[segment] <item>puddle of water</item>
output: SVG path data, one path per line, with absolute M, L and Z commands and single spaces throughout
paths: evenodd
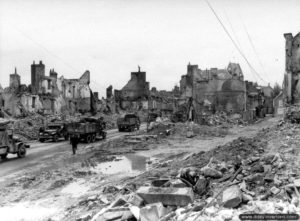
M 89 187 L 85 185 L 81 182 L 75 182 L 68 184 L 66 187 L 61 190 L 61 193 L 70 194 L 74 197 L 78 197 L 85 194 L 89 189 Z
M 58 211 L 56 208 L 47 208 L 36 205 L 33 205 L 33 203 L 28 203 L 24 202 L 24 203 L 13 204 L 9 206 L 0 207 L 1 220 L 10 221 L 36 221 L 45 220 L 46 217 L 50 217 Z
M 133 155 L 129 155 L 118 157 L 117 156 L 117 160 L 109 162 L 100 163 L 94 168 L 92 170 L 97 173 L 100 173 L 109 175 L 113 174 L 126 173 L 126 174 L 131 173 L 139 173 L 147 170 L 148 169 L 147 160 L 149 160 L 149 158 L 143 156 L 137 155 L 131 154 Z

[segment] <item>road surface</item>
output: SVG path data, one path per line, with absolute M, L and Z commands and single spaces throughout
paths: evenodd
M 50 141 L 49 142 L 41 143 L 36 141 L 30 143 L 31 148 L 27 149 L 27 153 L 26 157 L 21 159 L 16 156 L 16 154 L 9 154 L 7 160 L 0 160 L 0 177 L 3 178 L 7 175 L 11 175 L 21 169 L 34 167 L 38 166 L 47 160 L 51 160 L 57 155 L 61 153 L 62 154 L 66 152 L 72 153 L 72 148 L 69 141 L 61 141 L 54 143 Z M 93 143 L 93 146 L 110 140 L 119 138 L 126 135 L 134 133 L 135 132 L 120 132 L 119 133 L 117 129 L 107 130 L 107 140 L 101 140 L 97 142 Z M 91 144 L 82 143 L 78 145 L 78 149 L 79 149 Z M 142 130 L 146 130 L 146 124 L 142 124 L 140 128 Z

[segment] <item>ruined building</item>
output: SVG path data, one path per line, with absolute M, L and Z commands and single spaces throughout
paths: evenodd
M 21 84 L 21 79 L 16 70 L 15 73 L 10 75 L 10 83 L 9 87 L 4 89 L 1 94 L 1 106 L 9 115 L 17 116 L 26 114 L 30 112 L 38 112 L 46 114 L 59 114 L 63 113 L 72 114 L 76 112 L 86 112 L 91 111 L 95 108 L 94 103 L 93 94 L 89 86 L 90 80 L 90 72 L 86 71 L 79 79 L 66 79 L 62 76 L 58 78 L 58 74 L 52 68 L 50 71 L 48 76 L 45 75 L 45 66 L 41 61 L 37 64 L 33 63 L 31 66 L 31 85 L 27 86 Z
M 300 49 L 300 32 L 295 36 L 293 37 L 292 33 L 288 33 L 284 34 L 285 40 L 285 70 L 284 79 L 283 92 L 284 102 L 290 104 L 300 104 Z
M 179 107 L 183 107 L 193 116 L 194 120 L 200 122 L 203 115 L 215 113 L 217 111 L 224 111 L 228 113 L 239 113 L 244 115 L 248 119 L 254 116 L 262 115 L 269 113 L 273 113 L 273 101 L 272 103 L 273 89 L 269 86 L 265 87 L 261 87 L 249 81 L 244 81 L 244 78 L 242 70 L 239 64 L 235 63 L 229 63 L 227 67 L 223 69 L 214 68 L 203 70 L 199 69 L 197 65 L 188 64 L 187 69 L 187 74 L 181 77 L 180 86 L 180 90 L 181 96 L 179 100 Z M 257 111 L 258 107 L 261 110 Z M 256 111 L 257 113 L 251 114 Z
M 193 106 L 195 113 L 200 113 L 204 111 L 214 112 L 220 110 L 230 112 L 242 112 L 245 108 L 245 98 L 246 88 L 242 71 L 239 65 L 234 63 L 229 63 L 228 67 L 224 69 L 211 68 L 210 70 L 202 70 L 198 68 L 198 65 L 193 65 L 189 64 L 187 67 L 187 74 L 181 77 L 180 85 L 180 89 L 182 96 L 182 102 L 185 103 L 187 98 L 188 99 L 192 100 Z
M 9 87 L 14 90 L 18 90 L 21 84 L 21 80 L 20 75 L 17 74 L 17 70 L 15 67 L 15 72 L 12 74 L 10 74 L 10 80 L 9 85 L 10 83 Z
M 146 110 L 157 111 L 167 114 L 174 112 L 174 100 L 176 96 L 173 94 L 177 93 L 177 98 L 180 94 L 178 86 L 172 91 L 159 91 L 154 87 L 150 90 L 149 82 L 146 81 L 146 72 L 142 72 L 139 67 L 138 72 L 131 72 L 131 77 L 127 84 L 120 90 L 114 90 L 114 99 L 117 106 L 124 110 L 134 111 L 141 110 Z M 111 100 L 112 95 L 111 94 L 112 86 L 107 89 L 107 100 Z
M 114 91 L 115 95 L 115 99 L 117 103 L 119 103 L 121 109 L 140 109 L 143 107 L 147 106 L 147 103 L 149 95 L 149 82 L 146 81 L 146 72 L 140 72 L 140 66 L 137 72 L 131 72 L 131 77 L 127 84 L 120 90 L 116 90 Z
M 120 99 L 124 101 L 126 100 L 128 101 L 132 101 L 144 98 L 147 98 L 149 95 L 149 82 L 146 81 L 146 72 L 140 72 L 140 66 L 137 72 L 131 72 L 131 77 L 127 84 L 120 90 L 115 90 L 115 95 L 117 98 L 117 100 Z

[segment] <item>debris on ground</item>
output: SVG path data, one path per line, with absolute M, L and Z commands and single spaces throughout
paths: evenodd
M 279 153 L 266 152 L 266 148 L 272 137 L 277 136 L 281 131 L 280 127 L 275 127 L 262 130 L 253 138 L 240 137 L 235 140 L 208 152 L 203 152 L 191 155 L 183 161 L 171 164 L 173 169 L 178 167 L 178 172 L 175 176 L 167 173 L 155 180 L 151 181 L 150 186 L 141 186 L 135 193 L 142 199 L 139 204 L 126 203 L 130 211 L 135 211 L 134 220 L 212 220 L 237 219 L 239 215 L 247 212 L 254 211 L 263 213 L 272 211 L 280 213 L 287 212 L 295 213 L 300 211 L 297 207 L 299 205 L 300 175 L 297 175 L 289 166 L 287 159 L 293 156 L 293 151 L 283 151 L 282 147 Z M 295 141 L 296 132 L 285 139 L 291 143 Z M 267 207 L 262 205 L 268 201 Z M 287 127 L 285 123 L 281 127 Z M 288 171 L 282 168 L 289 168 Z M 287 149 L 284 144 L 283 148 Z
M 45 190 L 57 191 L 84 178 L 88 184 L 93 183 L 92 192 L 82 196 L 77 204 L 72 205 L 68 208 L 67 219 L 76 217 L 77 221 L 136 220 L 144 221 L 153 220 L 167 221 L 228 220 L 238 220 L 239 214 L 250 213 L 299 213 L 300 195 L 300 172 L 299 156 L 300 125 L 282 121 L 277 122 L 270 127 L 253 132 L 253 136 L 243 136 L 237 135 L 230 140 L 223 138 L 228 135 L 231 129 L 223 124 L 215 126 L 199 125 L 192 122 L 175 124 L 162 120 L 158 122 L 156 127 L 146 133 L 135 133 L 127 135 L 116 141 L 108 141 L 97 147 L 90 148 L 91 153 L 83 157 L 79 163 L 72 159 L 73 164 L 77 164 L 81 167 L 63 173 L 51 174 L 43 173 L 39 176 L 26 176 L 11 184 L 10 189 L 21 186 L 25 189 L 36 188 L 41 184 L 42 180 L 49 180 Z M 145 170 L 131 176 L 120 174 L 123 178 L 118 180 L 115 175 L 99 173 L 95 169 L 99 164 L 107 162 L 118 162 L 118 156 L 140 150 L 149 150 L 154 152 L 169 145 L 174 145 L 169 140 L 180 139 L 179 151 L 174 147 L 169 149 L 171 153 L 158 160 L 151 159 L 144 163 Z M 218 138 L 220 142 L 216 148 L 197 149 L 207 137 Z M 182 150 L 189 145 L 195 147 L 193 153 Z M 165 134 L 167 130 L 172 131 L 169 135 Z M 234 117 L 239 120 L 239 115 Z M 20 197 L 13 199 L 18 201 Z

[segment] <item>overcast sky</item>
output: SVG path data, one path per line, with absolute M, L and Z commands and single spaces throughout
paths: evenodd
M 116 90 L 122 88 L 130 78 L 130 71 L 136 71 L 139 64 L 142 70 L 147 72 L 147 79 L 150 83 L 150 87 L 155 86 L 159 89 L 170 89 L 179 82 L 181 75 L 186 74 L 187 63 L 198 64 L 200 69 L 204 69 L 213 67 L 224 68 L 230 62 L 236 62 L 240 63 L 246 79 L 259 82 L 264 85 L 268 83 L 282 82 L 284 70 L 284 51 L 285 41 L 283 35 L 286 31 L 295 34 L 300 30 L 300 0 L 209 0 L 217 14 L 260 77 L 253 72 L 239 53 L 204 0 L 26 0 L 0 0 L 0 82 L 3 87 L 8 86 L 9 74 L 13 73 L 15 65 L 23 83 L 30 84 L 30 66 L 34 60 L 43 60 L 46 66 L 46 75 L 51 67 L 66 78 L 78 78 L 88 69 L 91 73 L 91 86 L 94 91 L 99 91 L 101 96 L 105 96 L 105 88 L 111 84 Z

